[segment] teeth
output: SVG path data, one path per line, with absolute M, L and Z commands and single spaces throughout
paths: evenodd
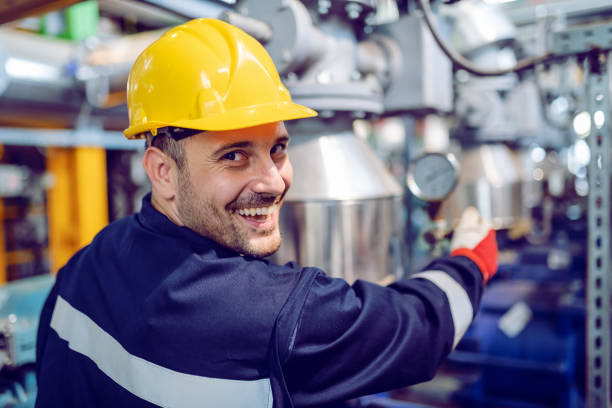
M 272 214 L 273 211 L 273 207 L 264 207 L 260 208 L 256 208 L 240 209 L 236 211 L 239 215 L 245 216 L 266 215 Z

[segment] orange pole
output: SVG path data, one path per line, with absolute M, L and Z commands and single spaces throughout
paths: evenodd
M 75 169 L 75 182 L 77 194 L 76 197 L 78 224 L 78 249 L 90 243 L 94 237 L 109 221 L 108 209 L 106 163 L 106 152 L 104 149 L 95 147 L 80 147 L 74 149 Z
M 47 213 L 49 233 L 49 252 L 51 273 L 56 273 L 62 265 L 66 263 L 76 248 L 77 240 L 71 215 L 75 210 L 75 204 L 71 192 L 71 176 L 73 172 L 69 149 L 53 147 L 48 147 L 47 152 L 47 171 L 53 175 L 54 182 L 52 188 L 47 191 Z
M 63 148 L 50 146 L 47 150 L 47 169 L 54 177 L 54 184 L 47 194 L 47 213 L 49 225 L 49 254 L 52 273 L 56 273 L 70 258 L 77 250 L 90 243 L 95 234 L 108 223 L 108 210 L 106 164 L 106 153 L 104 149 L 93 147 Z

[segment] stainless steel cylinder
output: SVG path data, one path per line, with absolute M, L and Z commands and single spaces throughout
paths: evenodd
M 331 276 L 343 278 L 350 282 L 361 279 L 379 283 L 390 283 L 402 273 L 402 240 L 401 201 L 399 197 L 390 197 L 377 199 L 350 201 L 287 202 L 281 212 L 281 227 L 283 242 L 276 256 L 280 262 L 295 260 L 302 266 L 318 266 Z
M 310 120 L 309 128 L 289 127 L 292 137 L 289 154 L 294 170 L 294 181 L 281 212 L 281 229 L 283 240 L 280 250 L 272 257 L 279 263 L 296 261 L 303 266 L 317 266 L 332 276 L 343 278 L 350 282 L 361 279 L 382 283 L 390 283 L 403 272 L 403 227 L 401 203 L 402 189 L 368 145 L 348 131 Z

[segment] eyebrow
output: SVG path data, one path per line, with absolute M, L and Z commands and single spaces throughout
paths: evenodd
M 237 149 L 242 148 L 248 148 L 253 146 L 253 142 L 249 141 L 240 141 L 227 145 L 225 145 L 218 149 L 213 153 L 213 156 L 217 156 L 229 150 Z M 283 135 L 285 136 L 281 136 L 275 140 L 275 143 L 288 143 L 290 139 L 288 135 Z

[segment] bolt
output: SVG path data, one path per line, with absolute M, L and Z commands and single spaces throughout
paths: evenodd
M 354 20 L 359 18 L 363 9 L 361 5 L 357 3 L 350 2 L 345 6 L 345 10 L 349 18 L 350 19 Z
M 287 49 L 285 49 L 281 51 L 281 58 L 284 62 L 288 62 L 291 61 L 292 57 L 291 52 Z
M 456 74 L 455 75 L 457 81 L 461 83 L 466 83 L 470 80 L 470 76 L 469 73 L 464 70 L 458 70 Z
M 332 82 L 333 76 L 331 72 L 325 70 L 320 72 L 316 75 L 317 82 L 325 84 L 330 83 Z
M 374 25 L 376 22 L 376 14 L 374 13 L 369 13 L 364 20 L 367 25 Z
M 319 0 L 318 3 L 318 10 L 319 14 L 326 14 L 328 13 L 330 8 L 331 8 L 331 1 L 329 0 Z

